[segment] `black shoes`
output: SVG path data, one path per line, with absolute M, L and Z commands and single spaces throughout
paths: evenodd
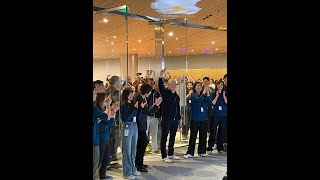
M 148 168 L 148 165 L 143 164 L 144 169 L 145 168 Z
M 143 167 L 137 167 L 137 170 L 140 172 L 148 172 L 148 171 L 145 167 L 141 166 Z

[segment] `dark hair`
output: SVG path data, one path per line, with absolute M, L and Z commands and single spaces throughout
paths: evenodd
M 225 85 L 223 79 L 220 79 L 216 82 L 215 87 L 215 91 L 216 93 L 218 89 L 217 86 L 218 84 L 223 83 L 223 87 Z
M 210 81 L 209 77 L 204 77 L 203 80 L 205 80 L 205 79 L 209 81 Z
M 103 84 L 103 81 L 99 80 L 95 80 L 97 81 L 93 81 L 93 86 L 95 86 L 97 84 Z
M 104 101 L 105 101 L 106 95 L 105 93 L 97 93 L 96 101 L 95 104 L 100 110 L 104 111 L 106 107 L 104 107 L 102 106 Z
M 200 84 L 202 87 L 202 91 L 201 89 L 200 95 L 203 91 L 203 87 L 201 82 L 195 82 L 193 85 L 193 92 L 196 93 L 196 90 L 195 89 L 197 84 Z
M 122 93 L 122 103 L 128 104 L 128 98 L 130 93 L 133 93 L 133 90 L 132 89 L 128 87 L 129 88 L 125 88 Z
M 147 84 L 142 84 L 141 89 L 140 88 L 141 95 L 144 95 L 149 93 L 152 89 L 151 85 Z
M 112 85 L 113 85 L 118 81 L 120 80 L 120 77 L 118 76 L 112 76 L 109 80 L 109 84 Z
M 225 74 L 223 78 L 227 78 L 227 74 Z
M 93 81 L 93 91 L 95 89 L 95 85 L 98 84 L 103 84 L 103 81 L 99 80 L 95 80 L 97 81 Z

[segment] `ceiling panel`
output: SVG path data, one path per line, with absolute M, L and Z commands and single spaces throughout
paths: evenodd
M 223 53 L 227 53 L 227 31 L 221 31 L 202 29 L 173 25 L 165 24 L 165 56 L 179 55 L 187 53 L 192 54 Z M 202 9 L 195 14 L 189 15 L 182 15 L 176 14 L 172 15 L 168 14 L 160 14 L 149 5 L 155 0 L 117 0 L 93 0 L 93 5 L 96 6 L 106 8 L 111 8 L 126 5 L 129 7 L 130 13 L 166 19 L 187 18 L 187 23 L 198 24 L 208 26 L 227 27 L 227 0 L 201 0 L 196 5 Z M 94 60 L 95 59 L 118 58 L 120 54 L 126 54 L 126 24 L 124 16 L 107 13 L 105 14 L 93 14 L 93 51 Z M 154 38 L 155 36 L 154 25 L 149 25 L 147 20 L 133 18 L 129 18 L 128 23 L 128 30 L 129 54 L 138 54 L 140 57 L 153 56 L 155 51 L 155 43 Z M 103 22 L 104 17 L 109 21 L 107 23 Z M 169 32 L 174 32 L 173 36 L 168 35 Z

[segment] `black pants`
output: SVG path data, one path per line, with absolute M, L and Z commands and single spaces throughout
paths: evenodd
M 182 132 L 183 137 L 187 137 L 188 136 L 188 132 L 190 128 L 191 114 L 191 110 L 188 110 L 188 108 L 186 108 L 186 113 L 185 122 L 183 123 Z
M 216 117 L 212 116 L 211 120 L 213 125 L 210 130 L 210 134 L 208 142 L 208 148 L 212 148 L 216 142 L 217 145 L 217 150 L 220 151 L 224 150 L 223 144 L 224 140 L 224 136 L 226 123 L 227 117 Z M 217 143 L 216 140 L 216 134 L 217 136 Z M 217 134 L 217 130 L 218 128 L 218 132 Z
M 146 131 L 138 131 L 138 133 L 137 148 L 136 155 L 135 166 L 138 167 L 142 167 L 143 165 L 145 150 L 148 144 L 147 135 L 146 136 Z
M 107 167 L 110 163 L 110 150 L 109 139 L 108 141 L 104 141 L 100 140 L 99 146 L 100 150 L 100 154 L 99 163 L 100 167 L 99 171 L 100 179 L 105 179 L 107 168 Z
M 168 149 L 168 156 L 173 156 L 174 154 L 174 147 L 176 132 L 178 128 L 179 121 L 178 120 L 170 119 L 162 119 L 161 124 L 162 131 L 161 142 L 161 149 L 162 159 L 167 157 L 166 145 L 167 139 L 169 132 L 170 132 L 169 144 Z
M 208 120 L 202 121 L 195 121 L 191 120 L 190 127 L 191 135 L 190 133 L 189 145 L 187 153 L 188 154 L 194 155 L 196 139 L 199 130 L 199 141 L 198 150 L 198 154 L 206 154 L 206 144 L 207 134 Z

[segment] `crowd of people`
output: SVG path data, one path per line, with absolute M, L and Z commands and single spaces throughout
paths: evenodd
M 224 154 L 227 150 L 227 74 L 222 78 L 215 81 L 211 78 L 207 77 L 195 81 L 190 78 L 185 77 L 173 79 L 166 72 L 166 68 L 160 71 L 157 88 L 155 79 L 151 78 L 139 78 L 131 83 L 131 76 L 127 77 L 125 82 L 122 82 L 119 76 L 113 76 L 107 79 L 105 84 L 100 80 L 93 81 L 93 179 L 97 178 L 107 180 L 113 177 L 106 175 L 110 162 L 118 160 L 117 155 L 117 149 L 121 147 L 123 179 L 135 179 L 136 176 L 140 176 L 142 172 L 148 172 L 148 167 L 144 162 L 144 158 L 145 152 L 151 137 L 151 148 L 153 153 L 161 153 L 162 161 L 166 163 L 170 163 L 181 158 L 174 154 L 174 146 L 176 135 L 178 128 L 182 128 L 182 135 L 184 139 L 189 140 L 188 150 L 182 158 L 188 159 L 195 156 L 195 152 L 196 140 L 199 132 L 199 141 L 197 153 L 200 157 L 205 157 L 214 150 L 220 154 Z M 166 148 L 168 136 L 170 140 Z M 209 140 L 206 139 L 209 134 Z

